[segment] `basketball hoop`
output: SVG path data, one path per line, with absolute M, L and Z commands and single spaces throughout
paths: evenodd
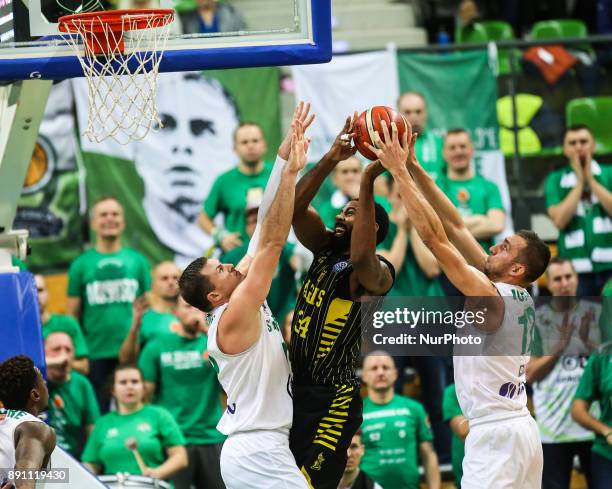
M 88 84 L 89 110 L 87 129 L 83 132 L 92 141 L 101 142 L 110 137 L 124 145 L 130 141 L 143 139 L 154 125 L 161 126 L 156 107 L 157 74 L 174 15 L 173 9 L 131 9 L 80 13 L 61 17 L 58 22 L 59 31 L 64 33 L 64 39 L 70 44 L 79 60 Z

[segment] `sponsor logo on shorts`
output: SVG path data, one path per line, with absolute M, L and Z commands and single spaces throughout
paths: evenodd
M 337 263 L 332 267 L 333 272 L 338 273 L 340 272 L 348 267 L 348 261 L 342 261 Z

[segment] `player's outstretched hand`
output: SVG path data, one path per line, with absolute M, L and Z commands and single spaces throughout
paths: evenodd
M 304 136 L 304 128 L 300 121 L 294 121 L 293 125 L 293 132 L 291 140 L 291 150 L 286 167 L 289 171 L 297 173 L 305 167 L 307 159 L 308 142 Z
M 352 146 L 351 141 L 353 134 L 353 129 L 358 117 L 357 111 L 352 116 L 348 116 L 342 129 L 335 140 L 327 154 L 328 158 L 336 163 L 345 160 L 354 155 L 357 150 L 357 147 Z
M 377 148 L 367 143 L 368 148 L 375 154 L 385 168 L 391 172 L 405 170 L 409 155 L 416 139 L 413 136 L 409 125 L 408 130 L 404 132 L 401 143 L 398 137 L 397 125 L 393 122 L 391 124 L 391 136 L 386 123 L 383 119 L 379 124 L 381 124 L 384 140 L 380 136 L 378 131 L 374 132 L 374 142 Z M 410 135 L 410 147 L 408 140 Z
M 364 171 L 364 177 L 368 177 L 374 179 L 385 172 L 386 170 L 381 163 L 379 159 L 367 165 Z
M 315 118 L 315 114 L 311 114 L 309 115 L 311 107 L 310 103 L 306 103 L 301 100 L 296 107 L 293 116 L 291 125 L 284 139 L 279 147 L 278 154 L 284 160 L 288 161 L 292 146 L 292 137 L 294 130 L 294 122 L 300 122 L 305 132 L 312 123 Z

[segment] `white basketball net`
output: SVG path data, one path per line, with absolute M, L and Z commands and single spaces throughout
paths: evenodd
M 156 94 L 158 70 L 173 18 L 174 13 L 152 16 L 137 13 L 123 15 L 121 20 L 122 29 L 113 31 L 109 25 L 98 17 L 71 20 L 69 26 L 77 35 L 63 34 L 64 39 L 71 45 L 79 60 L 88 84 L 89 111 L 87 127 L 83 134 L 87 136 L 90 141 L 98 143 L 110 138 L 121 144 L 126 144 L 133 140 L 142 140 L 153 127 L 162 127 L 156 108 Z M 103 30 L 92 39 L 97 48 L 106 54 L 96 56 L 92 50 L 82 43 L 82 38 L 93 31 Z M 126 44 L 122 53 L 121 46 L 123 40 Z M 141 26 L 146 19 L 146 28 Z M 107 39 L 107 45 L 102 44 Z

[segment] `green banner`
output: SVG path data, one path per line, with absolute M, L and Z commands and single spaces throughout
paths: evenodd
M 467 52 L 437 54 L 403 53 L 398 54 L 398 64 L 400 92 L 411 90 L 423 94 L 427 100 L 428 120 L 428 128 L 439 134 L 444 134 L 449 128 L 464 128 L 470 131 L 476 150 L 490 150 L 498 148 L 498 125 L 495 109 L 497 97 L 497 84 L 489 63 L 487 51 L 471 51 Z
M 161 74 L 158 81 L 157 99 L 158 111 L 164 127 L 143 139 L 123 147 L 111 140 L 97 145 L 82 138 L 83 159 L 86 171 L 87 197 L 89 206 L 102 195 L 113 194 L 123 203 L 126 215 L 125 244 L 139 249 L 154 263 L 171 258 L 183 264 L 204 253 L 212 244 L 211 238 L 200 230 L 197 220 L 203 201 L 217 176 L 239 163 L 233 149 L 233 133 L 240 122 L 253 121 L 262 126 L 268 145 L 268 158 L 273 158 L 280 141 L 280 115 L 279 72 L 278 68 L 253 68 L 217 71 Z M 85 123 L 87 104 L 86 86 L 77 80 L 75 86 L 80 127 Z

